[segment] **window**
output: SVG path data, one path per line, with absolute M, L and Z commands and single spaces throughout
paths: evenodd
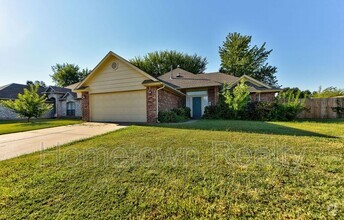
M 67 116 L 75 116 L 75 103 L 73 102 L 67 102 Z

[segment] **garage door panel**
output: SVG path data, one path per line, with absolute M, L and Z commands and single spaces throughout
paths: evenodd
M 91 121 L 101 121 L 124 122 L 146 122 L 146 90 L 139 90 L 141 91 L 119 92 L 115 93 L 97 94 L 90 94 L 90 105 Z

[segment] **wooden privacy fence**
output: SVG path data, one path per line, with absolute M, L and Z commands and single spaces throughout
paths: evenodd
M 334 112 L 334 108 L 338 109 L 339 108 L 344 108 L 344 97 L 335 97 L 333 98 L 314 98 L 308 99 L 305 101 L 305 105 L 308 110 L 309 111 L 304 111 L 298 115 L 298 119 L 299 118 L 320 119 L 325 118 L 331 119 L 336 118 L 343 118 L 344 116 L 343 114 L 340 114 L 335 111 Z

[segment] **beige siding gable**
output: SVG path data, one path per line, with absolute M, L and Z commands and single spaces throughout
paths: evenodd
M 148 79 L 147 77 L 124 62 L 118 59 L 113 56 L 109 56 L 101 65 L 84 84 L 85 86 L 89 86 L 89 91 L 92 95 L 92 93 L 98 93 L 119 92 L 124 91 L 143 90 L 146 88 L 142 84 L 143 81 Z M 118 68 L 114 69 L 112 67 L 112 62 L 116 62 Z

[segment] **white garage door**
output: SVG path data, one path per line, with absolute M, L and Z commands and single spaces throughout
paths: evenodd
M 146 90 L 139 90 L 141 91 L 119 92 L 115 93 L 97 94 L 90 94 L 90 107 L 91 121 L 116 122 L 146 122 Z

